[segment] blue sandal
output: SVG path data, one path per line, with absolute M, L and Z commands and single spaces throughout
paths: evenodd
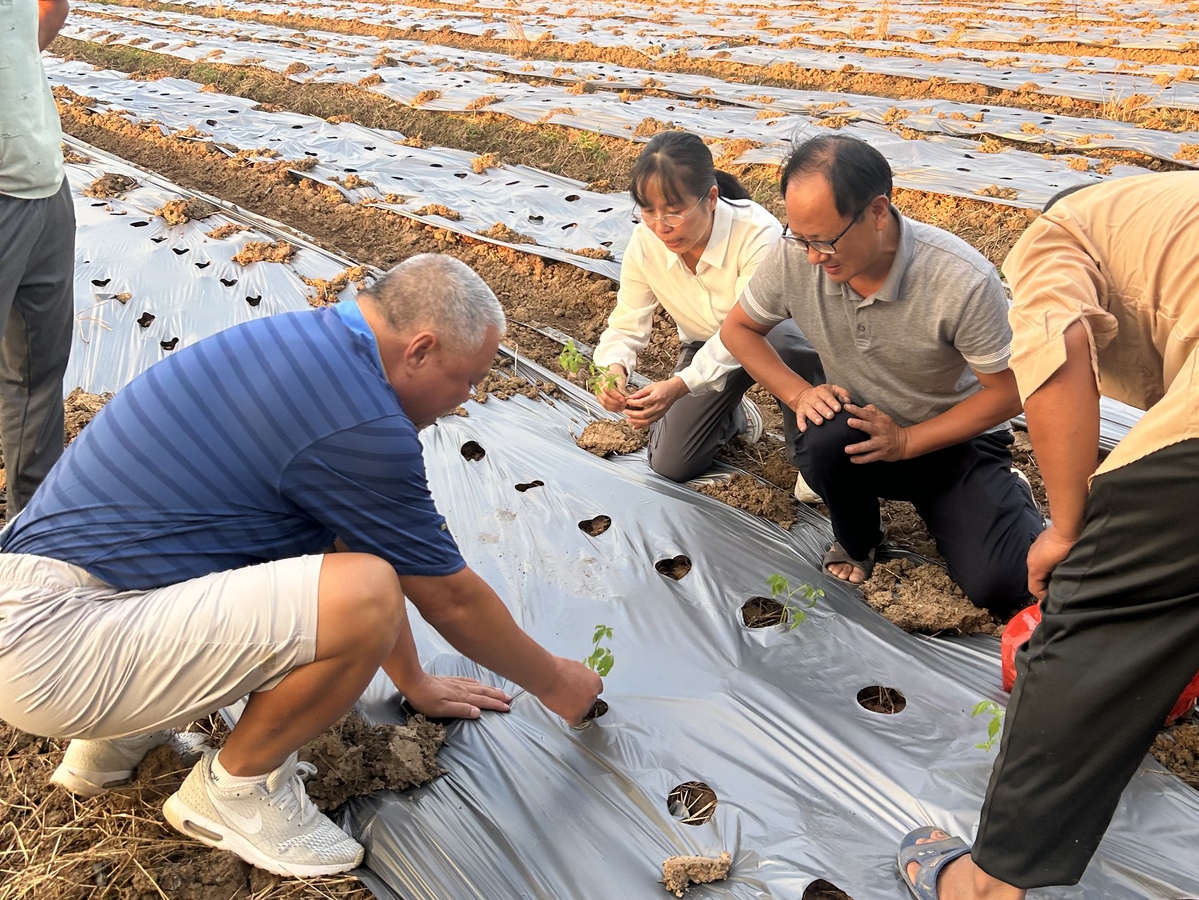
M 898 863 L 901 876 L 916 900 L 938 900 L 936 883 L 940 871 L 949 863 L 970 852 L 970 848 L 958 836 L 934 841 L 927 841 L 935 832 L 947 833 L 942 829 L 930 826 L 926 826 L 908 833 L 901 842 L 898 858 Z M 912 862 L 918 862 L 920 867 L 914 881 L 908 876 L 907 867 Z M 926 843 L 916 843 L 923 839 Z

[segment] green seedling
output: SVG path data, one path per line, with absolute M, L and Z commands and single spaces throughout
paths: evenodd
M 593 637 L 593 651 L 584 661 L 585 665 L 602 677 L 606 677 L 614 665 L 614 657 L 610 649 L 601 645 L 601 640 L 612 640 L 613 632 L 612 628 L 602 624 L 596 626 Z
M 998 741 L 1001 733 L 1005 712 L 995 701 L 986 700 L 977 704 L 971 713 L 972 717 L 989 714 L 990 716 L 987 729 L 988 739 L 982 743 L 975 744 L 975 748 L 987 751 L 992 750 Z
M 607 369 L 596 366 L 593 361 L 584 357 L 575 344 L 573 340 L 569 340 L 559 356 L 560 365 L 567 373 L 573 376 L 583 370 L 587 371 L 586 382 L 587 389 L 593 393 L 599 394 L 605 391 L 618 389 L 619 376 Z
M 782 600 L 784 620 L 789 630 L 793 630 L 806 620 L 806 610 L 814 607 L 819 599 L 824 596 L 824 591 L 806 583 L 792 589 L 787 578 L 776 573 L 768 576 L 767 581 L 773 599 Z M 800 603 L 792 600 L 798 593 L 801 601 L 806 601 L 806 607 L 801 608 Z

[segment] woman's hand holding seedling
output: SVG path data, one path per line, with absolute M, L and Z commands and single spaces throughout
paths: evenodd
M 689 390 L 681 378 L 676 376 L 666 380 L 653 383 L 635 392 L 627 398 L 626 413 L 627 420 L 634 428 L 645 429 L 664 416 L 675 402 L 688 394 Z
M 626 390 L 627 374 L 623 366 L 619 364 L 614 364 L 608 367 L 607 371 L 601 380 L 596 382 L 596 396 L 603 407 L 610 412 L 620 412 L 625 410 L 627 401 Z

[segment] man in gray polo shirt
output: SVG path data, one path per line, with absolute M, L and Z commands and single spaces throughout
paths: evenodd
M 0 435 L 7 478 L 7 513 L 10 518 L 22 509 L 64 450 L 63 380 L 71 345 L 75 219 L 70 189 L 64 178 L 59 116 L 41 62 L 40 52 L 53 40 L 67 17 L 68 0 L 0 0 L 0 151 L 0 366 Z
M 891 206 L 892 172 L 883 156 L 862 141 L 839 135 L 817 137 L 795 148 L 782 169 L 782 187 L 788 222 L 784 238 L 761 266 L 722 327 L 721 340 L 754 378 L 797 413 L 800 435 L 789 451 L 793 463 L 829 508 L 835 540 L 822 561 L 832 575 L 855 584 L 869 579 L 881 531 L 879 497 L 911 501 L 931 531 L 954 579 L 976 605 L 1007 615 L 1032 601 L 1027 589 L 1027 553 L 1042 524 L 1026 484 L 1012 471 L 1010 418 L 1021 410 L 1015 379 L 1008 366 L 1011 337 L 1006 296 L 994 266 L 962 240 L 940 229 L 904 218 Z M 783 364 L 763 335 L 785 318 L 793 318 L 823 360 L 827 383 L 814 386 Z

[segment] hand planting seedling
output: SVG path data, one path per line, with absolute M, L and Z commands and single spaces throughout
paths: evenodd
M 601 645 L 601 641 L 611 639 L 613 635 L 613 629 L 603 624 L 596 626 L 593 638 L 593 652 L 584 661 L 585 665 L 602 677 L 606 677 L 614 665 L 614 658 L 610 649 Z
M 767 577 L 772 599 L 782 599 L 783 609 L 783 622 L 787 624 L 788 630 L 793 630 L 806 620 L 806 611 L 797 604 L 791 600 L 796 594 L 800 594 L 802 600 L 807 601 L 806 608 L 810 609 L 815 606 L 818 600 L 824 596 L 824 591 L 805 583 L 792 590 L 788 578 L 776 573 Z
M 977 703 L 970 716 L 975 717 L 989 713 L 991 717 L 988 723 L 988 737 L 987 741 L 973 745 L 978 749 L 986 751 L 992 750 L 999 739 L 1002 728 L 1005 712 L 995 701 L 987 700 Z
M 600 394 L 608 390 L 618 390 L 620 376 L 607 369 L 596 366 L 593 361 L 584 357 L 575 344 L 573 340 L 569 340 L 559 356 L 560 365 L 569 375 L 575 375 L 586 367 L 587 375 L 585 384 L 587 389 L 593 393 Z

